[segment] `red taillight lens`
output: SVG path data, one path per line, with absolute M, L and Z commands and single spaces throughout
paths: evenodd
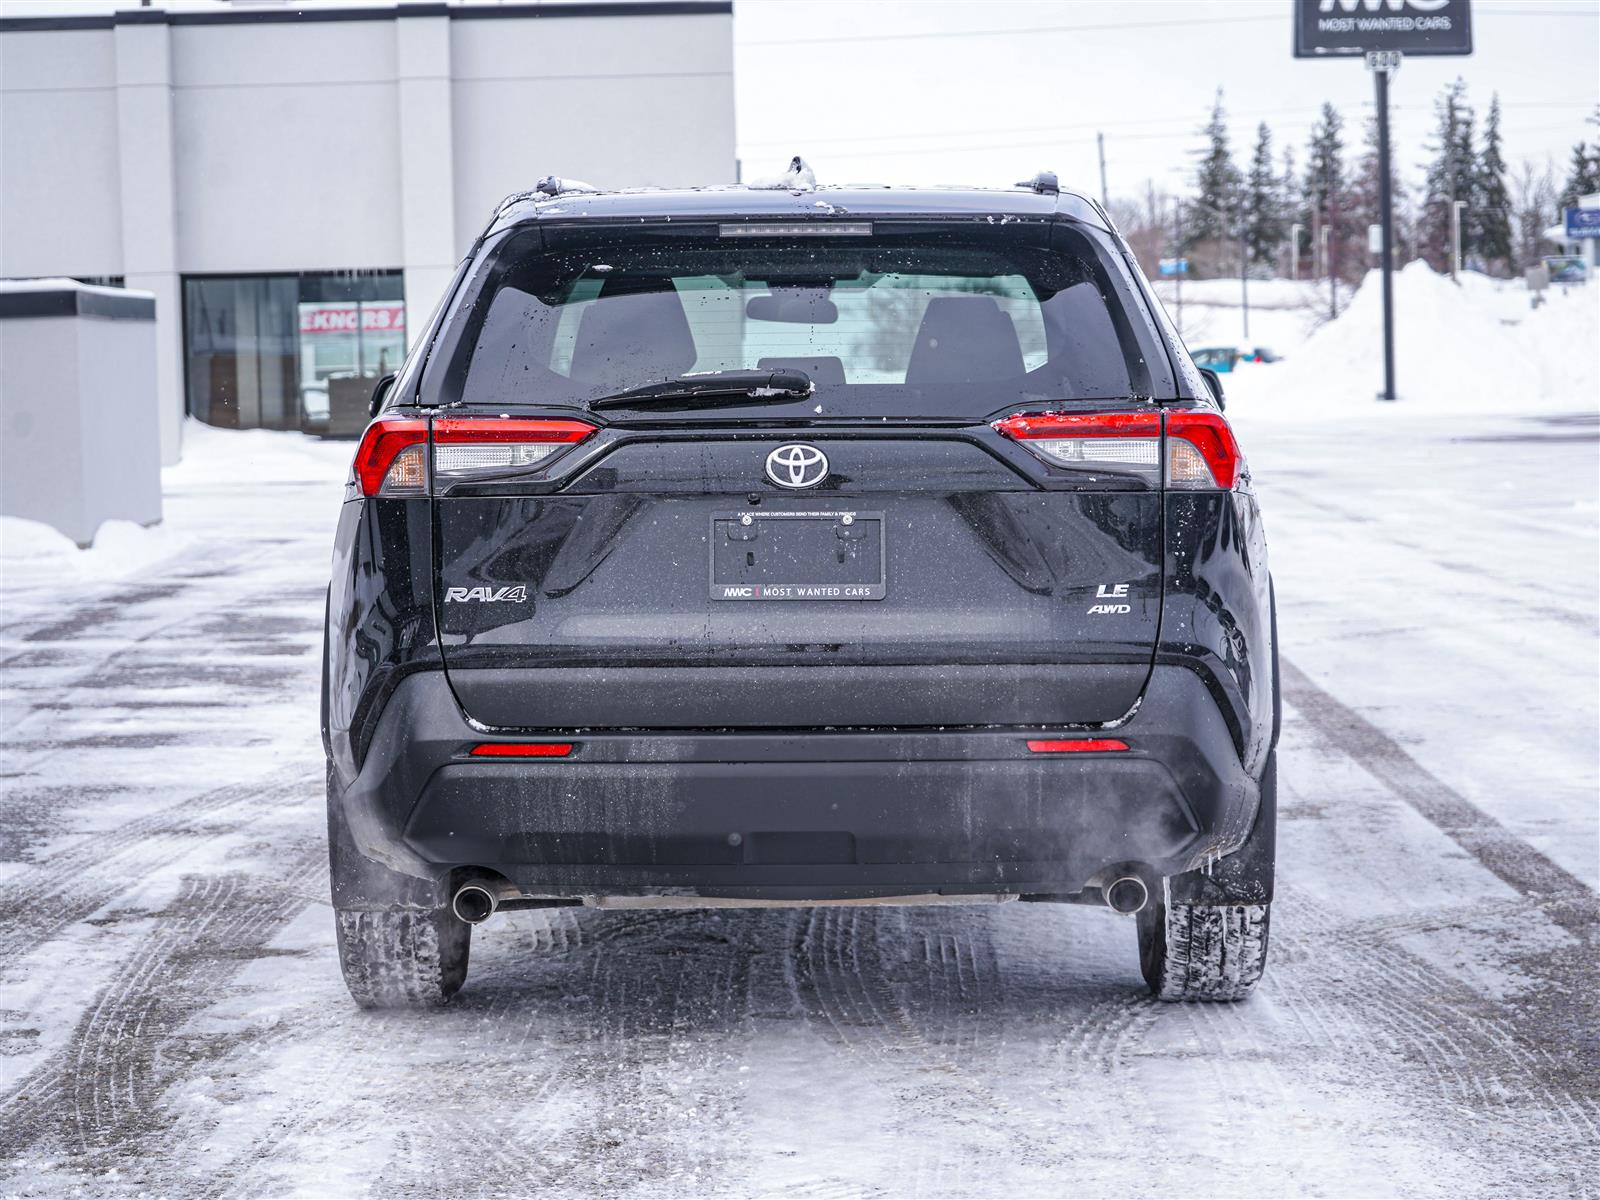
M 994 422 L 994 429 L 1021 443 L 1048 462 L 1058 465 L 1146 478 L 1154 482 L 1159 476 L 1159 437 L 1161 429 L 1160 412 L 1016 415 Z
M 1243 471 L 1243 459 L 1230 427 L 1221 415 L 1213 412 L 1175 410 L 1071 414 L 1013 415 L 993 423 L 996 430 L 1025 445 L 1048 463 L 1139 478 L 1152 483 L 1160 481 L 1162 420 L 1166 421 L 1166 485 L 1178 489 L 1234 489 Z
M 473 757 L 503 757 L 520 758 L 543 757 L 567 757 L 575 747 L 570 743 L 486 743 L 474 746 L 470 753 Z
M 446 481 L 464 481 L 490 473 L 542 466 L 565 449 L 590 437 L 597 427 L 578 420 L 456 417 L 436 419 L 433 426 L 433 465 L 436 478 Z
M 1128 751 L 1129 745 L 1120 739 L 1100 738 L 1085 738 L 1083 739 L 1047 739 L 1029 740 L 1026 745 L 1032 753 L 1048 754 L 1082 752 L 1094 753 Z
M 1221 414 L 1205 411 L 1172 411 L 1167 414 L 1168 456 L 1168 486 L 1176 488 L 1232 490 L 1238 481 L 1243 461 L 1241 453 L 1230 426 Z
M 355 456 L 354 471 L 363 495 L 371 497 L 386 489 L 386 494 L 425 494 L 427 486 L 424 452 L 428 429 L 427 420 L 383 418 L 374 421 L 367 427 Z

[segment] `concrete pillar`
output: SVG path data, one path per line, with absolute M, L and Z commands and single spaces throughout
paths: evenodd
M 126 290 L 85 286 L 68 280 L 0 282 L 0 513 L 51 524 L 81 546 L 90 545 L 102 521 L 117 519 L 152 525 L 162 518 L 154 338 L 156 311 L 152 296 Z
M 160 410 L 161 462 L 167 466 L 177 462 L 180 454 L 182 425 L 186 407 L 183 389 L 182 315 L 175 222 L 175 178 L 169 26 L 163 21 L 142 21 L 130 12 L 114 26 L 123 268 L 126 287 L 150 292 L 156 297 L 156 376 Z
M 408 15 L 402 6 L 396 24 L 397 92 L 399 127 L 402 246 L 408 346 L 439 299 L 464 248 L 454 247 L 454 159 L 452 117 L 450 18 L 444 15 Z

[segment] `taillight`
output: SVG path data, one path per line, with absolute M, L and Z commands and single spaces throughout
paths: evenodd
M 1052 464 L 1139 478 L 1154 484 L 1160 480 L 1162 420 L 1166 420 L 1166 483 L 1171 488 L 1231 490 L 1239 480 L 1243 460 L 1230 428 L 1222 415 L 1206 411 L 1154 410 L 1141 412 L 1015 415 L 995 422 L 993 427 Z
M 1103 470 L 1113 473 L 1144 477 L 1153 482 L 1158 478 L 1161 415 L 1158 411 L 1112 413 L 1015 415 L 993 423 L 998 432 L 1021 442 L 1046 461 L 1059 465 Z
M 427 491 L 427 467 L 425 455 L 428 423 L 425 419 L 380 418 L 367 426 L 355 457 L 354 470 L 363 495 L 425 495 Z
M 440 480 L 459 482 L 541 465 L 594 433 L 596 427 L 584 421 L 551 419 L 503 418 L 438 418 L 432 424 L 433 475 Z M 420 496 L 429 494 L 429 421 L 413 418 L 381 418 L 369 424 L 355 456 L 355 474 L 364 496 Z
M 464 482 L 502 472 L 542 466 L 566 449 L 590 437 L 597 427 L 579 420 L 451 417 L 435 419 L 432 434 L 435 478 L 444 482 Z
M 1236 440 L 1225 418 L 1219 412 L 1174 410 L 1167 413 L 1168 459 L 1168 487 L 1184 489 L 1213 489 L 1232 490 L 1238 481 L 1243 459 Z

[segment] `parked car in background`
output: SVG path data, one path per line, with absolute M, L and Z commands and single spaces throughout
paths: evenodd
M 1239 351 L 1235 347 L 1213 346 L 1191 351 L 1192 358 L 1196 366 L 1216 371 L 1220 374 L 1232 372 L 1239 357 Z

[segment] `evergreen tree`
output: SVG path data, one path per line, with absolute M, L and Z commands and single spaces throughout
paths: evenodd
M 1580 196 L 1600 192 L 1600 137 L 1592 144 L 1581 141 L 1574 146 L 1567 180 L 1559 195 L 1559 207 L 1563 210 L 1577 205 Z M 1588 120 L 1590 124 L 1600 126 L 1600 105 Z
M 1317 124 L 1312 129 L 1308 150 L 1304 189 L 1305 221 L 1308 228 L 1320 227 L 1329 229 L 1329 248 L 1327 269 L 1338 275 L 1344 240 L 1348 233 L 1343 158 L 1342 117 L 1330 102 L 1324 102 Z
M 1300 182 L 1293 147 L 1286 145 L 1282 153 L 1282 168 L 1278 188 L 1280 212 L 1286 225 L 1298 222 L 1305 208 L 1300 188 Z M 1298 247 L 1291 248 L 1291 258 L 1297 250 L 1303 274 L 1310 255 L 1309 231 L 1303 227 L 1297 235 Z M 1286 229 L 1286 234 L 1294 231 Z
M 1356 165 L 1348 190 L 1349 215 L 1353 231 L 1363 240 L 1369 227 L 1381 223 L 1381 181 L 1376 118 L 1368 118 L 1365 125 L 1362 155 Z M 1398 201 L 1398 192 L 1391 162 L 1391 193 Z M 1396 265 L 1399 261 L 1398 250 L 1395 255 Z
M 1485 124 L 1481 151 L 1476 164 L 1476 184 L 1474 200 L 1475 216 L 1474 228 L 1477 252 L 1489 263 L 1510 264 L 1512 256 L 1511 207 L 1506 178 L 1507 165 L 1504 159 L 1500 127 L 1501 113 L 1497 92 L 1492 98 Z
M 1573 147 L 1568 177 L 1559 197 L 1559 209 L 1576 206 L 1580 197 L 1600 190 L 1600 143 L 1593 146 L 1580 141 Z
M 1435 101 L 1436 129 L 1431 149 L 1435 157 L 1427 169 L 1419 228 L 1422 255 L 1438 270 L 1449 270 L 1452 251 L 1451 226 L 1453 204 L 1461 200 L 1470 206 L 1474 198 L 1476 169 L 1472 149 L 1473 114 L 1467 102 L 1465 81 L 1458 77 Z M 1471 249 L 1470 226 L 1463 216 L 1463 256 Z
M 1197 199 L 1190 205 L 1184 221 L 1186 246 L 1202 242 L 1224 240 L 1229 236 L 1240 187 L 1240 174 L 1232 161 L 1221 89 L 1219 87 L 1210 119 L 1202 132 L 1208 144 L 1199 162 L 1196 177 Z
M 1246 236 L 1250 261 L 1257 263 L 1271 263 L 1286 232 L 1279 183 L 1275 175 L 1269 126 L 1264 121 L 1258 125 L 1257 140 L 1244 192 L 1244 213 Z

